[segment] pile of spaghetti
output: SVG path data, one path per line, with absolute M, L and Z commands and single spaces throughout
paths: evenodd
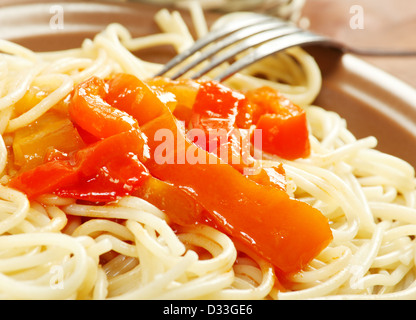
M 32 299 L 205 299 L 416 298 L 415 266 L 416 194 L 414 168 L 404 161 L 376 150 L 377 140 L 373 137 L 357 140 L 337 114 L 312 105 L 321 87 L 321 75 L 315 60 L 301 48 L 293 48 L 257 63 L 220 84 L 207 77 L 199 80 L 152 78 L 162 66 L 138 58 L 130 52 L 163 44 L 173 45 L 179 53 L 194 42 L 179 13 L 162 10 L 155 17 L 163 33 L 135 38 L 120 24 L 110 25 L 93 39 L 86 39 L 80 48 L 62 51 L 37 53 L 7 41 L 0 41 L 0 261 L 0 298 Z M 199 10 L 192 11 L 200 37 L 207 30 Z

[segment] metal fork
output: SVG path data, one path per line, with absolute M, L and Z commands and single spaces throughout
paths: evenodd
M 416 51 L 391 51 L 375 49 L 360 49 L 351 47 L 322 35 L 316 34 L 298 27 L 294 24 L 278 18 L 262 14 L 253 13 L 243 19 L 232 23 L 222 28 L 214 30 L 198 40 L 189 48 L 176 56 L 165 65 L 155 76 L 164 76 L 178 65 L 178 70 L 168 78 L 177 79 L 203 62 L 208 63 L 188 77 L 196 80 L 225 62 L 229 61 L 248 49 L 253 49 L 248 54 L 237 60 L 214 78 L 218 81 L 223 81 L 239 71 L 256 62 L 277 52 L 296 46 L 305 46 L 318 44 L 334 48 L 342 51 L 359 55 L 376 56 L 416 56 Z M 187 59 L 199 52 L 197 57 L 193 59 Z M 186 60 L 190 60 L 187 64 L 181 65 Z

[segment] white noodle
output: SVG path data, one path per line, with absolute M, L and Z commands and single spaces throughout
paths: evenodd
M 187 48 L 194 40 L 179 13 L 162 10 L 155 16 L 162 33 L 134 39 L 122 25 L 113 24 L 94 38 L 85 40 L 80 49 L 37 53 L 4 40 L 0 41 L 0 128 L 2 134 L 0 144 L 0 298 L 49 299 L 254 299 L 416 299 L 415 265 L 416 261 L 416 197 L 415 174 L 413 167 L 404 161 L 375 150 L 378 141 L 373 137 L 358 139 L 348 130 L 345 120 L 338 115 L 311 104 L 319 93 L 322 82 L 320 71 L 314 59 L 300 48 L 294 48 L 264 60 L 229 79 L 226 84 L 236 89 L 247 89 L 267 85 L 275 88 L 306 109 L 309 124 L 312 153 L 310 158 L 283 162 L 288 178 L 290 195 L 314 205 L 330 220 L 334 239 L 303 271 L 290 277 L 287 291 L 279 291 L 275 285 L 279 280 L 270 264 L 245 252 L 226 235 L 208 226 L 182 227 L 174 231 L 165 213 L 141 199 L 131 196 L 104 206 L 81 205 L 72 200 L 44 194 L 35 201 L 29 201 L 25 195 L 6 186 L 13 169 L 8 162 L 14 132 L 31 124 L 70 93 L 74 86 L 94 75 L 104 77 L 116 72 L 127 72 L 142 78 L 151 77 L 161 66 L 138 58 L 130 52 L 163 44 L 171 45 L 179 52 Z M 32 108 L 17 117 L 13 112 L 13 107 L 33 85 L 48 88 L 49 95 Z M 193 19 L 198 35 L 207 33 L 206 23 L 201 18 L 200 8 L 192 5 Z M 282 160 L 264 154 L 263 166 L 273 165 Z M 264 75 L 262 79 L 255 77 L 256 72 Z

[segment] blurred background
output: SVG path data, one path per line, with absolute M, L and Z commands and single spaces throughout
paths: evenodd
M 412 0 L 306 0 L 301 15 L 308 20 L 309 29 L 326 35 L 353 46 L 365 48 L 382 48 L 400 50 L 409 50 L 416 51 L 416 1 Z M 392 74 L 416 88 L 416 56 L 409 57 L 363 57 L 361 58 Z M 355 23 L 356 10 L 350 10 L 362 7 L 363 17 L 363 28 L 351 29 L 350 22 Z

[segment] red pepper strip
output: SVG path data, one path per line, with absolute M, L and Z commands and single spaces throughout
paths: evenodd
M 77 125 L 97 138 L 105 138 L 115 134 L 132 130 L 140 130 L 137 121 L 127 113 L 119 110 L 107 103 L 104 99 L 107 95 L 107 89 L 104 81 L 96 77 L 93 77 L 82 83 L 76 87 L 69 107 L 69 113 L 72 119 Z
M 109 80 L 108 83 L 109 90 L 106 96 L 106 100 L 110 105 L 131 115 L 138 121 L 139 125 L 141 125 L 159 116 L 165 112 L 166 106 L 160 99 L 155 91 L 142 81 L 133 75 L 123 73 L 116 75 Z
M 105 139 L 91 146 L 81 150 L 75 154 L 75 162 L 79 164 L 76 169 L 79 175 L 79 179 L 77 183 L 65 186 L 65 185 L 60 186 L 53 192 L 60 196 L 86 200 L 94 202 L 107 202 L 115 200 L 123 196 L 130 195 L 136 190 L 148 179 L 149 175 L 147 168 L 141 162 L 138 155 L 143 154 L 143 142 L 141 134 L 136 131 L 131 131 L 118 134 Z
M 192 109 L 191 123 L 192 129 L 200 129 L 206 134 L 206 145 L 201 145 L 197 144 L 205 150 L 209 152 L 214 152 L 225 142 L 215 135 L 218 130 L 222 130 L 227 135 L 225 143 L 228 143 L 228 139 L 230 135 L 235 128 L 235 122 L 238 111 L 241 105 L 246 103 L 245 96 L 222 85 L 222 84 L 212 81 L 201 82 L 201 84 Z
M 174 117 L 167 113 L 141 127 L 148 139 L 151 157 L 146 165 L 153 176 L 189 191 L 208 213 L 208 217 L 225 232 L 250 247 L 285 273 L 290 273 L 298 271 L 304 267 L 324 248 L 328 245 L 332 238 L 332 234 L 327 219 L 316 209 L 306 203 L 292 199 L 282 190 L 258 184 L 248 179 L 231 166 L 223 163 L 214 164 L 217 160 L 216 156 L 200 149 L 202 163 L 191 164 L 188 160 L 183 164 L 175 164 L 178 154 L 194 150 L 195 146 L 178 130 L 178 125 Z M 154 139 L 159 129 L 169 130 L 174 136 L 178 144 L 175 149 L 167 153 L 172 160 L 161 164 L 154 158 L 155 152 L 161 142 Z
M 83 149 L 64 159 L 62 154 L 59 156 L 60 160 L 54 160 L 45 163 L 12 179 L 9 185 L 27 194 L 30 199 L 42 194 L 53 193 L 62 196 L 94 202 L 109 202 L 130 194 L 142 185 L 149 175 L 147 169 L 139 160 L 137 154 L 142 153 L 143 145 L 142 137 L 135 131 L 128 131 L 109 137 Z
M 87 133 L 101 140 L 72 154 L 68 159 L 62 159 L 63 155 L 58 153 L 48 155 L 49 159 L 54 161 L 46 163 L 13 179 L 9 185 L 24 192 L 31 198 L 46 193 L 55 193 L 62 196 L 96 202 L 100 201 L 107 202 L 129 194 L 139 187 L 148 176 L 148 171 L 141 162 L 146 160 L 147 147 L 145 142 L 145 138 L 139 128 L 137 121 L 128 114 L 111 106 L 103 100 L 107 93 L 105 84 L 103 80 L 93 77 L 75 88 L 73 97 L 69 107 L 69 112 L 74 122 Z
M 43 194 L 51 193 L 62 185 L 70 185 L 78 181 L 78 175 L 74 168 L 68 165 L 67 161 L 52 161 L 52 162 L 38 166 L 15 177 L 9 182 L 9 186 L 23 192 L 31 199 Z
M 214 81 L 201 81 L 198 93 L 192 108 L 191 124 L 193 129 L 201 129 L 203 137 L 197 137 L 191 140 L 205 150 L 215 154 L 220 157 L 243 174 L 245 169 L 256 166 L 256 160 L 250 155 L 250 139 L 244 137 L 244 132 L 236 125 L 240 124 L 244 128 L 250 127 L 251 119 L 248 112 L 247 99 L 243 94 L 230 89 L 219 83 Z M 276 168 L 269 168 L 266 170 L 258 168 L 247 176 L 258 183 L 279 187 L 286 190 L 286 179 L 283 165 Z M 222 148 L 226 149 L 225 160 L 223 155 Z M 201 145 L 199 139 L 203 141 Z
M 310 152 L 310 144 L 307 123 L 306 114 L 304 110 L 273 89 L 268 87 L 261 88 L 249 91 L 246 94 L 249 103 L 252 107 L 252 115 L 253 123 L 256 124 L 256 128 L 262 130 L 262 147 L 263 151 L 279 156 L 285 159 L 292 160 L 309 156 Z
M 159 77 L 155 77 L 157 78 L 147 79 L 146 82 L 149 86 L 155 90 L 161 91 L 174 96 L 177 102 L 173 111 L 171 107 L 168 105 L 169 109 L 173 112 L 174 116 L 185 124 L 185 127 L 189 127 L 190 119 L 192 111 L 192 107 L 195 101 L 200 85 L 196 80 L 182 78 L 173 80 L 167 78 Z

